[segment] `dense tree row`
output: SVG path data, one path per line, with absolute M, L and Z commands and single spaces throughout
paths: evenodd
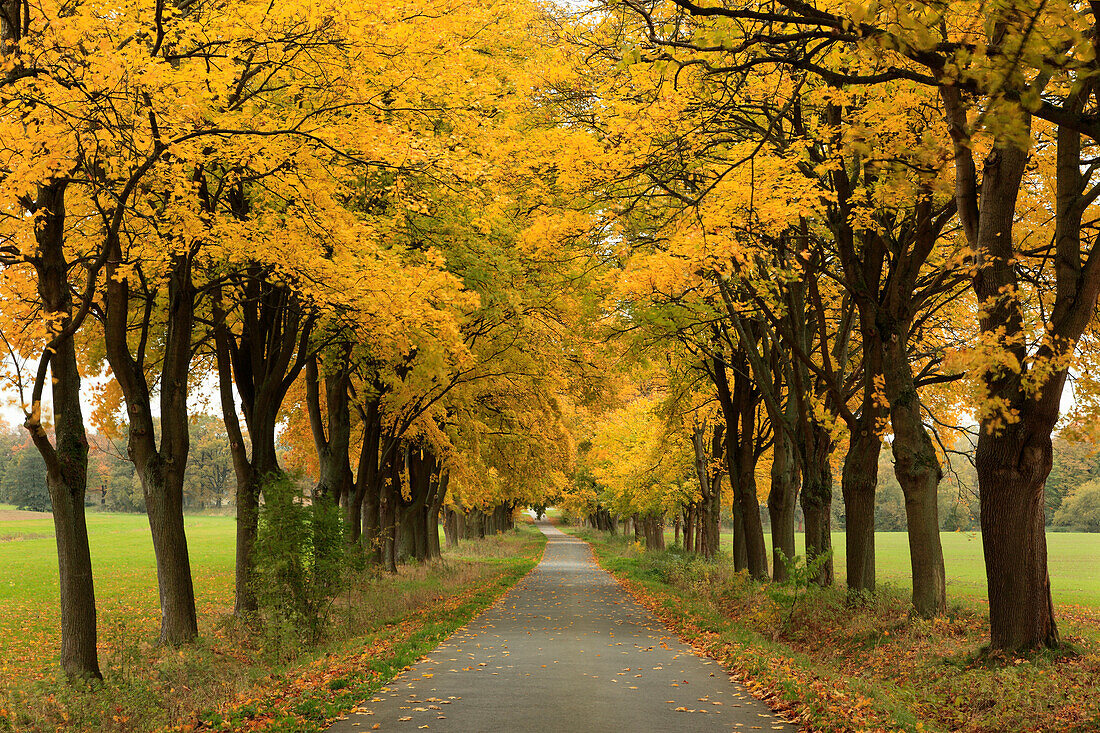
M 761 579 L 768 569 L 750 469 L 764 445 L 771 458 L 767 505 L 771 520 L 774 577 L 784 574 L 779 555 L 793 556 L 795 497 L 804 519 L 808 557 L 819 558 L 818 582 L 832 583 L 830 519 L 836 481 L 844 508 L 848 586 L 858 592 L 874 590 L 874 522 L 880 448 L 889 447 L 909 533 L 915 611 L 930 617 L 946 610 L 944 559 L 940 545 L 939 488 L 960 439 L 973 439 L 980 525 L 986 558 L 993 648 L 1015 650 L 1059 643 L 1046 566 L 1047 484 L 1056 429 L 1087 427 L 1095 400 L 1091 374 L 1100 261 L 1095 238 L 1097 16 L 1089 5 L 1043 2 L 829 3 L 654 0 L 639 3 L 610 0 L 588 14 L 576 40 L 585 48 L 577 91 L 563 107 L 602 143 L 592 174 L 619 266 L 609 327 L 642 359 L 659 365 L 660 392 L 691 420 L 663 422 L 700 456 L 700 467 L 726 471 L 738 524 L 734 561 Z M 1061 412 L 1069 378 L 1076 378 L 1072 415 Z M 695 501 L 708 502 L 708 479 L 701 470 Z M 718 422 L 710 441 L 695 426 Z
M 882 448 L 888 448 L 909 535 L 915 612 L 932 617 L 947 609 L 939 495 L 945 474 L 973 442 L 995 649 L 1057 645 L 1044 535 L 1050 510 L 1090 514 L 1093 494 L 1048 491 L 1055 431 L 1066 424 L 1084 433 L 1100 391 L 1082 363 L 1094 356 L 1100 254 L 1094 252 L 1097 18 L 1072 2 L 778 3 L 608 0 L 570 18 L 532 4 L 418 0 L 411 4 L 208 2 L 129 4 L 0 0 L 0 322 L 10 381 L 47 476 L 61 575 L 62 668 L 71 676 L 97 676 L 95 605 L 84 511 L 91 480 L 89 426 L 124 439 L 156 550 L 163 643 L 188 642 L 198 629 L 183 514 L 189 484 L 222 493 L 231 472 L 236 531 L 236 613 L 256 611 L 254 555 L 266 489 L 295 467 L 316 480 L 307 500 L 341 507 L 348 539 L 382 567 L 439 556 L 438 522 L 448 543 L 508 527 L 514 508 L 557 497 L 607 529 L 622 515 L 651 547 L 663 545 L 662 517 L 678 516 L 685 543 L 707 557 L 716 555 L 723 503 L 735 525 L 734 563 L 758 580 L 783 579 L 800 522 L 819 583 L 830 584 L 835 485 L 843 505 L 848 587 L 858 594 L 875 590 L 874 532 Z M 220 439 L 201 445 L 190 419 L 199 398 L 221 406 Z M 1077 378 L 1072 415 L 1061 414 L 1069 377 Z
M 183 504 L 189 510 L 221 509 L 229 506 L 232 492 L 232 469 L 227 442 L 220 420 L 200 413 L 191 420 L 189 430 L 192 445 L 183 487 Z M 125 458 L 121 442 L 98 433 L 89 433 L 88 489 L 85 504 L 114 511 L 129 512 L 144 512 L 144 497 L 132 462 Z M 13 432 L 0 435 L 0 502 L 38 511 L 49 511 L 50 504 L 45 465 L 24 432 Z
M 555 126 L 540 99 L 558 48 L 555 25 L 533 4 L 456 3 L 434 0 L 396 7 L 330 2 L 276 5 L 247 1 L 111 5 L 13 1 L 0 3 L 0 281 L 10 382 L 43 465 L 55 527 L 61 579 L 62 668 L 71 677 L 97 677 L 96 615 L 84 509 L 99 478 L 90 448 L 90 424 L 123 443 L 140 489 L 131 504 L 147 512 L 156 556 L 163 643 L 180 644 L 197 635 L 197 619 L 183 514 L 186 504 L 221 501 L 229 485 L 236 514 L 236 613 L 252 614 L 257 606 L 254 559 L 265 487 L 279 485 L 288 465 L 308 469 L 317 484 L 302 500 L 342 506 L 348 540 L 390 571 L 403 559 L 439 556 L 438 521 L 446 509 L 449 542 L 510 527 L 514 509 L 564 485 L 572 454 L 569 429 L 575 399 L 590 399 L 600 388 L 582 339 L 594 302 L 587 216 L 564 207 L 577 199 L 553 164 L 579 134 Z M 194 425 L 195 403 L 217 395 L 223 426 Z

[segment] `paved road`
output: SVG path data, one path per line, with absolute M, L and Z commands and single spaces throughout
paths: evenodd
M 696 656 L 659 621 L 638 604 L 595 563 L 589 546 L 546 523 L 538 524 L 549 540 L 541 564 L 502 598 L 351 714 L 328 729 L 334 733 L 429 730 L 441 733 L 629 731 L 633 733 L 688 731 L 700 733 L 761 730 L 797 730 L 781 721 L 713 661 Z

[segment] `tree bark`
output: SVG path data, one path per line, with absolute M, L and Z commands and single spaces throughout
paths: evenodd
M 237 481 L 236 497 L 237 533 L 235 592 L 235 615 L 249 614 L 257 610 L 252 581 L 252 554 L 258 530 L 259 499 L 264 485 L 281 474 L 274 441 L 279 412 L 287 391 L 301 372 L 309 355 L 309 340 L 315 317 L 305 313 L 297 298 L 287 286 L 266 281 L 263 269 L 254 265 L 241 275 L 240 312 L 241 331 L 236 336 L 230 332 L 220 289 L 215 290 L 213 299 L 214 331 L 222 411 L 230 441 Z M 235 385 L 248 429 L 251 452 L 247 449 L 237 416 L 233 389 Z
M 882 312 L 879 317 L 879 329 L 882 336 L 885 385 L 894 436 L 892 444 L 896 476 L 904 494 L 913 581 L 913 604 L 917 613 L 926 618 L 946 613 L 945 570 L 939 531 L 938 508 L 938 485 L 943 475 L 935 448 L 922 420 L 920 404 L 907 354 L 909 321 L 893 322 Z
M 755 475 L 756 455 L 756 404 L 753 398 L 753 386 L 743 352 L 738 352 L 738 357 L 733 363 L 734 387 L 730 396 L 728 409 L 724 403 L 719 392 L 724 412 L 729 409 L 727 416 L 726 451 L 728 470 L 734 495 L 735 513 L 743 530 L 741 537 L 744 547 L 735 547 L 735 553 L 744 552 L 745 564 L 751 576 L 758 580 L 766 580 L 768 576 L 767 554 L 757 495 Z
M 379 448 L 381 428 L 380 415 L 380 397 L 373 397 L 367 400 L 366 408 L 361 411 L 363 433 L 349 517 L 349 525 L 359 525 L 359 531 L 352 530 L 349 537 L 352 541 L 361 541 L 371 559 L 377 563 L 382 562 L 379 541 L 379 520 L 380 486 L 383 473 L 379 465 Z
M 1042 646 L 1058 647 L 1059 636 L 1054 615 L 1047 561 L 1044 494 L 1045 480 L 1051 469 L 1053 450 L 1049 432 L 1020 422 L 992 436 L 983 431 L 979 438 L 976 455 L 980 493 L 986 499 L 996 496 L 997 501 L 982 500 L 980 514 L 990 607 L 991 645 L 995 649 L 1024 651 Z
M 167 327 L 165 331 L 160 380 L 161 404 L 161 439 L 158 447 L 151 406 L 152 400 L 146 374 L 146 349 L 155 292 L 143 292 L 145 303 L 136 356 L 129 346 L 130 303 L 134 294 L 130 278 L 116 275 L 124 260 L 118 237 L 109 237 L 105 297 L 104 341 L 106 354 L 127 405 L 129 431 L 127 451 L 141 482 L 156 560 L 161 614 L 160 643 L 174 645 L 186 643 L 197 637 L 197 617 L 183 514 L 183 487 L 189 447 L 187 397 L 193 333 L 195 293 L 191 278 L 194 250 L 172 257 L 168 277 Z
M 800 430 L 801 444 L 800 451 L 803 480 L 800 501 L 805 521 L 806 559 L 809 563 L 832 550 L 831 533 L 831 514 L 832 474 L 829 458 L 832 448 L 832 440 L 827 429 L 820 423 L 812 419 Z M 819 585 L 828 586 L 833 584 L 833 561 L 830 556 L 822 565 L 814 579 Z
M 773 460 L 771 470 L 771 482 L 768 501 L 768 509 L 771 523 L 773 554 L 773 578 L 775 582 L 784 582 L 787 578 L 786 566 L 783 558 L 791 559 L 796 555 L 795 540 L 795 502 L 799 487 L 799 466 L 795 454 L 795 447 L 786 430 L 781 426 L 774 428 Z
M 1066 368 L 1055 368 L 1035 391 L 1021 388 L 1028 364 L 1026 350 L 1027 334 L 1020 302 L 1014 296 L 1018 283 L 1013 226 L 1016 204 L 1029 153 L 1009 139 L 999 140 L 984 162 L 979 194 L 977 170 L 970 147 L 967 116 L 961 92 L 953 86 L 941 86 L 940 91 L 956 153 L 956 198 L 963 230 L 978 255 L 978 270 L 972 282 L 980 310 L 979 325 L 983 334 L 994 339 L 1021 365 L 1021 370 L 991 369 L 982 376 L 990 396 L 1016 412 L 1019 421 L 1005 426 L 997 413 L 983 417 L 976 454 L 983 547 L 986 563 L 992 649 L 1014 652 L 1059 645 L 1059 636 L 1054 616 L 1046 556 L 1044 486 L 1052 461 L 1051 434 L 1056 424 L 1066 376 Z M 1073 346 L 1093 316 L 1100 285 L 1100 259 L 1094 246 L 1082 263 L 1081 217 L 1087 202 L 1082 165 L 1080 132 L 1059 126 L 1057 136 L 1055 224 L 1055 300 L 1036 359 L 1055 358 Z M 1093 89 L 1087 81 L 1067 101 L 1067 106 L 1079 111 Z
M 865 410 L 859 419 L 856 429 L 851 432 L 848 452 L 845 458 L 841 481 L 846 521 L 845 530 L 847 586 L 850 592 L 874 592 L 876 583 L 875 552 L 875 499 L 881 441 L 875 430 L 876 415 Z
M 706 445 L 705 424 L 695 426 L 692 436 L 696 473 L 700 488 L 700 500 L 698 504 L 699 521 L 701 526 L 701 541 L 697 546 L 697 553 L 708 559 L 715 557 L 719 548 L 719 539 L 721 479 L 722 470 L 715 463 L 721 463 L 722 437 L 723 426 L 717 425 L 713 428 L 715 438 L 711 442 L 711 451 L 716 449 L 720 452 L 716 455 L 708 451 Z
M 344 508 L 348 535 L 352 541 L 358 538 L 361 509 L 361 496 L 357 500 L 353 489 L 354 479 L 350 466 L 351 416 L 349 391 L 351 371 L 350 357 L 351 345 L 346 343 L 335 357 L 336 363 L 329 366 L 324 376 L 325 402 L 323 414 L 320 396 L 321 375 L 317 355 L 311 356 L 306 363 L 305 385 L 306 401 L 319 467 L 318 481 L 314 489 L 314 500 L 329 501 Z
M 459 543 L 465 532 L 464 519 L 463 513 L 459 508 L 449 507 L 444 510 L 444 528 L 446 544 L 446 549 L 453 549 L 458 547 Z
M 40 218 L 35 231 L 37 250 L 32 262 L 36 271 L 38 292 L 49 320 L 51 340 L 44 350 L 34 384 L 31 409 L 24 424 L 47 467 L 46 481 L 52 506 L 59 571 L 62 670 L 69 679 L 101 679 L 96 644 L 97 634 L 95 598 L 84 503 L 87 486 L 87 465 L 88 445 L 80 401 L 80 378 L 73 335 L 80 322 L 74 321 L 68 274 L 70 266 L 64 255 L 65 212 L 65 180 L 39 186 L 33 208 Z M 46 379 L 50 380 L 54 414 L 54 444 L 42 424 L 42 398 Z
M 442 557 L 439 539 L 439 519 L 443 504 L 445 500 L 449 482 L 449 471 L 445 468 L 439 467 L 434 495 L 428 505 L 426 529 L 428 542 L 428 559 L 438 559 Z

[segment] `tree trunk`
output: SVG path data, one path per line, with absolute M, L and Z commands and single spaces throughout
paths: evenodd
M 356 498 L 357 491 L 352 488 L 355 482 L 350 465 L 351 419 L 349 392 L 351 370 L 350 359 L 351 346 L 346 344 L 336 354 L 333 364 L 328 365 L 323 378 L 325 390 L 325 411 L 323 415 L 320 397 L 321 376 L 317 354 L 311 356 L 306 363 L 305 385 L 306 401 L 319 467 L 318 481 L 313 492 L 315 501 L 328 501 L 344 510 L 345 526 L 350 541 L 358 538 L 361 511 L 361 498 Z
M 894 435 L 892 446 L 896 476 L 904 494 L 912 571 L 914 608 L 922 617 L 932 617 L 946 612 L 945 570 L 939 532 L 938 509 L 938 487 L 942 473 L 934 445 L 922 421 L 921 408 L 906 350 L 908 321 L 891 321 L 883 313 L 878 321 L 883 343 L 885 388 L 890 405 L 891 424 Z
M 786 580 L 787 575 L 784 557 L 789 560 L 795 557 L 795 502 L 799 484 L 799 468 L 793 443 L 783 426 L 777 426 L 775 429 L 768 508 L 771 524 L 773 551 L 773 578 L 777 583 Z
M 258 265 L 251 265 L 242 277 L 239 299 L 241 332 L 231 334 L 220 288 L 215 289 L 212 304 L 221 407 L 229 439 L 237 481 L 237 535 L 235 592 L 235 614 L 240 615 L 254 612 L 257 607 L 252 584 L 252 554 L 257 535 L 259 500 L 263 486 L 281 475 L 275 447 L 275 436 L 279 411 L 288 389 L 303 369 L 308 356 L 309 339 L 315 317 L 306 315 L 293 292 L 287 286 L 267 281 L 265 271 Z M 251 451 L 247 449 L 237 416 L 233 388 L 234 384 L 241 399 L 241 407 L 247 425 Z
M 428 559 L 438 559 L 442 557 L 439 539 L 439 522 L 441 510 L 446 497 L 449 480 L 449 471 L 443 467 L 439 472 L 434 496 L 428 506 L 426 529 L 428 544 Z
M 832 441 L 827 429 L 814 419 L 802 428 L 802 443 L 800 447 L 803 481 L 800 502 L 805 520 L 806 560 L 808 564 L 820 556 L 831 552 L 831 511 L 832 475 L 829 459 L 832 447 Z M 813 580 L 820 585 L 828 586 L 833 584 L 833 561 L 831 557 L 825 561 Z
M 447 550 L 453 549 L 458 547 L 460 539 L 464 533 L 463 518 L 462 512 L 454 508 L 448 508 L 444 510 L 444 530 Z
M 69 679 L 101 679 L 96 646 L 97 633 L 95 599 L 84 504 L 87 487 L 87 463 L 88 447 L 80 400 L 80 378 L 73 335 L 80 322 L 74 323 L 73 307 L 68 279 L 69 265 L 64 255 L 65 211 L 65 181 L 38 186 L 34 212 L 41 218 L 35 229 L 37 252 L 34 261 L 39 295 L 42 300 L 51 338 L 44 351 L 34 383 L 31 408 L 24 425 L 47 466 L 46 481 L 51 503 L 59 568 L 61 635 L 61 668 Z M 54 444 L 42 424 L 41 402 L 47 377 L 50 381 L 54 414 Z M 11 26 L 4 26 L 3 41 L 13 39 Z
M 389 477 L 383 486 L 380 504 L 380 521 L 382 536 L 381 547 L 383 569 L 388 573 L 397 573 L 399 506 L 401 491 L 401 471 L 398 463 L 399 457 L 395 455 L 389 459 Z
M 693 553 L 695 550 L 695 504 L 691 503 L 686 506 L 684 510 L 684 529 L 683 538 L 685 552 Z
M 967 114 L 961 91 L 952 85 L 939 87 L 956 151 L 956 198 L 963 230 L 979 258 L 973 285 L 979 308 L 979 325 L 986 340 L 995 340 L 1020 366 L 1019 370 L 997 368 L 982 374 L 989 395 L 1016 412 L 1018 422 L 998 426 L 1000 415 L 983 419 L 976 452 L 983 548 L 985 554 L 990 611 L 991 647 L 1009 652 L 1059 644 L 1046 565 L 1044 486 L 1052 461 L 1051 434 L 1057 422 L 1066 369 L 1053 369 L 1033 392 L 1022 388 L 1029 360 L 1026 351 L 1036 329 L 1027 323 L 1015 294 L 1019 279 L 1016 246 L 1013 236 L 1016 203 L 1030 153 L 1010 139 L 998 139 L 984 163 L 979 196 L 976 167 L 969 145 Z M 1056 295 L 1036 361 L 1057 356 L 1073 345 L 1094 316 L 1100 280 L 1093 249 L 1082 263 L 1081 217 L 1090 200 L 1084 196 L 1088 177 L 1082 175 L 1081 132 L 1060 125 L 1057 136 L 1055 256 Z M 1082 83 L 1066 104 L 1079 112 L 1094 90 Z
M 977 444 L 976 462 L 981 503 L 980 516 L 989 597 L 991 644 L 994 649 L 1019 651 L 1059 646 L 1059 635 L 1054 615 L 1047 561 L 1044 491 L 1046 478 L 1052 467 L 1052 446 L 1049 430 L 1035 429 L 1023 421 L 992 435 L 983 429 Z
M 145 299 L 144 320 L 139 322 L 140 336 L 136 357 L 129 346 L 132 292 L 132 280 L 117 273 L 124 263 L 122 248 L 116 237 L 109 237 L 107 246 L 110 253 L 106 270 L 104 334 L 105 352 L 126 403 L 129 429 L 127 450 L 141 484 L 155 553 L 161 613 L 160 643 L 176 645 L 188 642 L 197 637 L 197 619 L 189 557 L 183 518 L 183 483 L 189 448 L 187 399 L 195 300 L 191 271 L 193 251 L 173 256 L 169 273 L 167 318 L 160 378 L 161 404 L 161 434 L 159 447 L 154 427 L 144 345 L 151 325 L 151 306 L 155 294 L 147 291 L 136 293 Z
M 361 542 L 371 560 L 376 563 L 381 563 L 379 520 L 380 487 L 383 474 L 379 454 L 381 429 L 380 418 L 380 397 L 373 397 L 367 401 L 366 408 L 361 411 L 363 434 L 348 522 L 350 529 L 349 540 Z
M 197 636 L 197 618 L 192 577 L 185 531 L 182 505 L 183 487 L 183 470 L 160 473 L 159 483 L 151 469 L 147 468 L 142 477 L 147 514 L 150 525 L 156 560 L 161 612 L 160 644 L 178 645 L 191 641 Z
M 73 341 L 67 338 L 56 344 L 51 364 L 52 392 L 55 415 L 56 450 L 51 450 L 54 458 L 47 462 L 47 486 L 50 494 L 59 566 L 61 633 L 61 668 L 69 678 L 101 678 L 96 647 L 97 632 L 95 599 L 84 504 L 87 475 L 87 445 L 79 399 L 79 375 Z M 48 440 L 42 427 L 36 424 L 34 439 L 36 445 Z
M 660 516 L 652 515 L 646 515 L 643 520 L 645 543 L 646 551 L 655 551 L 664 550 L 665 546 L 663 530 L 663 520 Z
M 767 555 L 753 473 L 755 466 L 755 404 L 746 348 L 756 349 L 755 341 L 733 350 L 727 362 L 720 353 L 713 357 L 710 366 L 710 375 L 715 386 L 725 425 L 725 438 L 724 453 L 733 499 L 731 506 L 734 523 L 733 555 L 736 570 L 748 569 L 753 578 L 767 579 Z M 747 338 L 755 338 L 756 330 L 750 326 L 744 333 Z M 715 442 L 715 455 L 719 455 L 719 448 Z M 730 374 L 733 374 L 733 387 L 730 386 Z
M 755 580 L 766 580 L 768 576 L 767 553 L 760 513 L 755 474 L 756 458 L 755 448 L 756 434 L 756 402 L 746 360 L 742 358 L 736 370 L 731 406 L 737 411 L 739 418 L 737 429 L 732 433 L 733 427 L 728 425 L 726 436 L 728 471 L 734 491 L 734 502 L 739 510 L 743 547 L 735 546 L 735 554 L 744 553 L 745 566 Z
M 875 558 L 875 499 L 881 441 L 875 430 L 876 414 L 865 412 L 850 437 L 849 449 L 844 462 L 841 484 L 845 510 L 845 530 L 847 586 L 850 592 L 874 592 L 876 583 Z
M 695 427 L 692 434 L 692 442 L 694 453 L 696 474 L 700 489 L 700 499 L 698 503 L 699 520 L 701 528 L 701 541 L 697 546 L 698 553 L 708 559 L 713 558 L 717 553 L 719 546 L 721 468 L 714 464 L 721 462 L 722 438 L 723 427 L 719 424 L 713 427 L 714 437 L 711 446 L 711 451 L 718 450 L 717 454 L 708 451 L 706 446 L 705 425 L 701 424 Z

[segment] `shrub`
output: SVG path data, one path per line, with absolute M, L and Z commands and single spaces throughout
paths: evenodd
M 351 559 L 344 541 L 340 509 L 330 501 L 304 502 L 295 484 L 286 476 L 266 484 L 259 520 L 259 533 L 254 550 L 254 587 L 263 620 L 274 638 L 289 634 L 297 636 L 299 640 L 313 644 L 320 640 L 330 620 L 333 601 L 347 582 Z
M 787 609 L 783 624 L 789 625 L 793 617 L 800 598 L 804 597 L 814 585 L 818 574 L 831 557 L 832 553 L 831 549 L 805 562 L 800 555 L 788 557 L 781 550 L 777 550 L 778 557 L 784 563 L 787 578 L 782 582 L 767 585 L 767 593 L 774 601 Z

